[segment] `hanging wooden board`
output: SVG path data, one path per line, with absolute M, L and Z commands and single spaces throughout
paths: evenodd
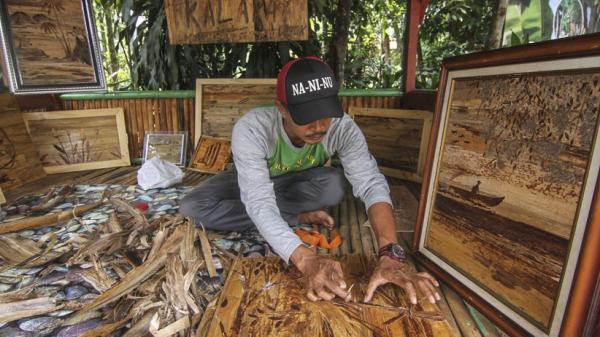
M 235 261 L 217 304 L 215 313 L 209 326 L 208 337 L 233 336 L 354 336 L 369 337 L 378 336 L 445 337 L 452 336 L 451 328 L 437 307 L 424 299 L 414 306 L 410 305 L 407 297 L 399 287 L 388 285 L 380 287 L 371 303 L 350 302 L 346 303 L 340 300 L 312 302 L 307 299 L 303 278 L 298 270 L 288 266 L 280 258 L 246 258 Z M 352 255 L 341 258 L 342 267 L 346 276 L 346 282 L 352 286 L 353 298 L 362 301 L 368 280 L 375 262 L 360 255 Z
M 45 172 L 50 174 L 55 173 L 77 171 L 130 165 L 123 110 L 122 108 L 110 109 L 56 111 L 24 114 L 24 119 L 31 138 L 36 147 Z
M 0 187 L 8 189 L 20 186 L 28 182 L 36 180 L 45 176 L 41 163 L 37 155 L 36 150 L 27 132 L 22 113 L 8 112 L 2 112 L 0 115 Z
M 243 0 L 224 1 L 220 0 L 166 0 L 165 5 L 170 44 L 190 44 L 240 42 L 308 40 L 308 13 L 307 0 L 261 0 L 257 1 Z
M 276 79 L 197 79 L 196 86 L 195 129 L 194 144 L 198 144 L 201 135 L 225 138 L 230 138 L 234 124 L 244 113 L 259 106 L 274 105 L 276 97 Z
M 212 173 L 217 173 L 224 170 L 230 161 L 231 153 L 231 144 L 230 140 L 206 136 L 202 136 L 196 147 L 196 150 L 188 168 L 188 169 L 201 172 Z

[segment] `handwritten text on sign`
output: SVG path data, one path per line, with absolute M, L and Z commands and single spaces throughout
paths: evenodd
M 308 39 L 308 19 L 307 0 L 165 0 L 165 6 L 170 42 L 174 44 L 191 44 L 229 42 L 276 41 L 303 40 Z

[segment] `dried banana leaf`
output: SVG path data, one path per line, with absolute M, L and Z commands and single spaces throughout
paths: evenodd
M 136 337 L 143 336 L 148 333 L 151 320 L 157 311 L 158 310 L 154 309 L 146 312 L 141 318 L 133 323 L 130 329 L 125 332 L 121 337 Z
M 212 256 L 211 246 L 205 231 L 202 229 L 197 229 L 198 236 L 200 239 L 202 250 L 208 273 L 209 273 L 210 277 L 214 277 L 217 275 L 215 266 L 213 261 Z
M 166 261 L 168 253 L 174 253 L 179 247 L 183 234 L 182 228 L 177 228 L 167 239 L 156 256 L 146 260 L 143 264 L 131 270 L 120 282 L 85 306 L 81 310 L 77 315 L 99 308 L 118 299 L 122 296 L 128 293 L 146 279 L 154 275 L 157 271 L 163 267 Z
M 0 235 L 17 232 L 22 230 L 38 228 L 48 226 L 52 226 L 79 216 L 84 213 L 104 203 L 104 201 L 99 201 L 88 205 L 77 206 L 70 210 L 45 215 L 37 217 L 30 217 L 0 225 Z
M 34 212 L 44 212 L 49 210 L 53 208 L 60 203 L 65 200 L 66 197 L 70 194 L 72 190 L 72 186 L 66 185 L 61 188 L 57 187 L 52 188 L 46 195 L 38 205 L 33 206 L 30 210 Z
M 102 268 L 97 269 L 95 268 L 89 268 L 80 273 L 80 275 L 85 281 L 94 287 L 98 292 L 102 293 L 108 290 L 116 281 L 111 278 Z
M 119 209 L 119 208 L 130 214 L 135 220 L 138 223 L 143 227 L 148 227 L 149 225 L 144 214 L 139 210 L 130 205 L 127 201 L 119 198 L 110 198 L 110 202 L 115 208 Z
M 43 298 L 38 298 L 14 302 L 8 303 L 0 303 L 0 323 L 4 323 L 24 318 L 45 314 L 59 309 L 62 307 L 56 304 L 56 300 L 49 297 L 41 297 Z
M 158 312 L 153 318 L 151 322 L 149 332 L 155 337 L 169 337 L 177 333 L 190 327 L 190 321 L 188 316 L 184 316 L 173 323 L 167 326 L 162 329 L 158 330 L 158 323 L 159 321 L 158 316 Z

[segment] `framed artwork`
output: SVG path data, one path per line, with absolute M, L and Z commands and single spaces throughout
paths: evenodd
M 421 183 L 430 135 L 432 123 L 432 112 L 423 110 L 370 108 L 351 106 L 348 112 L 363 132 L 368 143 L 370 152 L 377 160 L 380 172 L 387 176 L 408 180 Z
M 600 161 L 599 117 L 600 105 L 600 34 L 590 36 L 549 42 L 452 58 L 444 61 L 418 214 L 414 248 L 420 261 L 513 336 L 581 336 L 585 315 L 577 314 L 589 307 L 598 272 L 597 247 L 600 243 L 600 222 L 597 190 Z
M 187 131 L 181 132 L 146 132 L 144 144 L 144 154 L 143 158 L 144 162 L 154 157 L 156 157 L 179 166 L 184 166 L 186 158 L 186 144 Z
M 232 130 L 235 123 L 243 114 L 254 108 L 261 106 L 273 106 L 276 99 L 276 79 L 196 79 L 195 108 L 195 128 L 193 144 L 199 144 L 200 136 L 206 136 L 226 138 L 230 139 Z
M 202 135 L 196 147 L 193 158 L 190 162 L 188 169 L 201 172 L 212 173 L 217 173 L 226 169 L 227 165 L 230 161 L 231 157 L 231 141 L 227 139 L 205 136 Z
M 113 108 L 111 109 L 102 109 L 59 111 L 32 113 L 24 113 L 23 116 L 28 132 L 41 160 L 44 171 L 49 174 L 54 173 L 78 171 L 130 165 L 127 135 L 125 129 L 124 113 L 122 108 Z
M 0 31 L 3 53 L 3 72 L 8 79 L 10 90 L 18 94 L 37 93 L 51 93 L 99 90 L 106 89 L 100 53 L 90 0 L 70 1 L 64 0 L 42 1 L 5 0 L 0 3 Z

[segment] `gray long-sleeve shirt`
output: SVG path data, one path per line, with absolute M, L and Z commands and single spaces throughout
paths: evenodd
M 232 152 L 238 175 L 238 182 L 241 194 L 241 200 L 245 205 L 247 213 L 263 236 L 281 258 L 287 262 L 293 252 L 302 242 L 282 217 L 278 208 L 267 162 L 273 154 L 281 138 L 290 149 L 299 151 L 303 150 L 293 145 L 283 127 L 281 115 L 276 107 L 270 108 L 256 108 L 247 113 L 235 123 L 232 135 Z M 345 175 L 353 187 L 353 194 L 365 202 L 367 210 L 372 205 L 379 202 L 391 203 L 388 185 L 383 175 L 379 172 L 376 161 L 369 152 L 364 136 L 354 121 L 346 114 L 341 118 L 333 118 L 331 125 L 322 142 L 326 152 L 330 156 L 337 154 L 341 160 Z

